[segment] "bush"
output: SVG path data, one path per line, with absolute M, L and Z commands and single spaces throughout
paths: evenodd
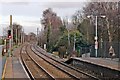
M 0 39 L 0 45 L 3 45 L 4 44 L 4 40 L 2 39 Z

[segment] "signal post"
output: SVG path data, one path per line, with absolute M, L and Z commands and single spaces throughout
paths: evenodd
M 12 56 L 12 52 L 13 40 L 13 35 L 12 22 L 12 15 L 10 15 L 10 30 L 9 28 L 8 33 L 9 45 L 9 49 L 8 56 Z

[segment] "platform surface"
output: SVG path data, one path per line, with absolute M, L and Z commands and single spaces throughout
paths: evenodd
M 118 61 L 108 59 L 102 58 L 79 58 L 75 57 L 72 59 L 76 59 L 82 61 L 83 61 L 94 64 L 105 67 L 116 70 L 120 71 L 120 62 Z
M 13 53 L 13 57 L 7 57 L 6 63 L 6 67 L 4 75 L 5 80 L 6 79 L 28 79 L 29 78 L 28 75 L 25 70 L 20 59 L 19 54 L 20 50 L 19 48 L 18 48 L 14 50 Z M 18 56 L 16 56 L 14 55 L 18 55 Z

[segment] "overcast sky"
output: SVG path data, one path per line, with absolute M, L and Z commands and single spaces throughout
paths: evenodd
M 23 26 L 26 33 L 32 32 L 36 33 L 36 31 L 37 27 L 41 28 L 40 20 L 42 17 L 42 13 L 45 9 L 50 8 L 52 8 L 54 12 L 56 12 L 58 16 L 62 17 L 60 18 L 65 18 L 67 16 L 68 18 L 72 18 L 70 17 L 77 11 L 75 10 L 79 10 L 82 9 L 84 5 L 85 5 L 87 1 L 90 1 L 88 0 L 71 0 L 67 1 L 63 0 L 0 0 L 0 34 L 1 36 L 3 32 L 3 28 L 7 27 L 9 24 L 9 15 L 13 15 L 13 24 L 14 22 L 19 24 Z

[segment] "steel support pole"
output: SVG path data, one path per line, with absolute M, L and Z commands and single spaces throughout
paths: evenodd
M 94 25 L 96 25 L 95 30 L 95 43 L 96 41 L 95 47 L 96 45 L 95 50 L 95 55 L 97 58 L 98 54 L 98 34 L 97 27 L 98 29 L 97 22 L 97 16 L 95 16 L 95 20 L 96 24 Z

